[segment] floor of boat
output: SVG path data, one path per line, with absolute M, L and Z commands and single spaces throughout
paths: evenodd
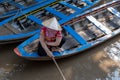
M 6 35 L 10 34 L 8 35 L 13 34 L 15 33 L 4 26 L 3 26 L 1 27 L 0 28 L 0 36 Z
M 103 36 L 104 36 L 104 33 L 97 28 L 94 24 L 86 22 L 85 20 L 82 20 L 86 23 L 84 23 L 81 21 L 77 23 L 77 26 L 76 23 L 72 25 L 72 28 L 82 37 L 89 42 L 89 41 L 94 40 Z
M 110 20 L 108 21 L 101 22 L 106 26 L 106 27 L 113 31 L 119 28 L 120 26 L 119 22 L 118 25 L 115 21 L 117 20 L 112 21 Z M 120 20 L 119 19 L 119 21 L 120 21 Z
M 16 28 L 15 28 L 7 23 L 8 24 L 4 24 L 6 25 L 0 27 L 0 36 L 8 35 L 15 34 L 26 33 L 37 30 L 41 27 L 39 26 L 31 26 L 27 28 L 23 29 L 25 30 L 20 30 Z
M 85 40 L 89 41 L 94 40 L 104 35 L 104 33 L 100 31 L 100 30 L 96 28 L 96 26 L 92 24 L 88 24 L 87 28 L 82 30 L 78 31 L 78 34 L 82 36 Z
M 66 50 L 67 49 L 72 49 L 80 45 L 76 40 L 69 36 L 64 38 L 66 39 L 64 40 L 66 40 L 64 44 L 62 45 L 62 49 Z M 29 53 L 34 52 L 36 52 L 37 51 L 39 46 L 38 47 L 39 39 L 36 40 L 32 42 L 28 45 L 24 47 L 25 51 Z

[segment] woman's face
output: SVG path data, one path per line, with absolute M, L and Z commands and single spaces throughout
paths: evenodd
M 54 37 L 57 32 L 58 31 L 48 28 L 46 30 L 46 35 L 50 37 Z

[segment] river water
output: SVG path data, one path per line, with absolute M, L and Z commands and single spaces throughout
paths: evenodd
M 57 60 L 57 62 L 63 73 L 66 79 L 67 80 L 120 80 L 120 35 L 118 35 L 113 38 L 101 44 L 86 51 L 80 53 L 76 55 L 68 57 L 63 59 Z M 0 80 L 63 80 L 56 66 L 53 61 L 31 61 L 18 57 L 13 51 L 14 48 L 20 44 L 21 43 L 14 43 L 16 44 L 12 44 L 0 45 Z M 103 1 L 100 3 L 104 3 L 107 0 Z M 111 0 L 108 0 L 109 1 Z

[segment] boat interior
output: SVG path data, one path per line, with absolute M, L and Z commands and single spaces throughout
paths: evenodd
M 64 26 L 63 27 L 63 35 L 66 39 L 66 41 L 63 45 L 62 48 L 65 50 L 71 50 L 73 49 L 81 46 L 88 43 L 93 42 L 107 35 L 108 35 L 117 30 L 120 28 L 120 7 L 119 5 L 115 5 L 117 6 L 106 8 L 108 9 L 103 10 L 93 14 L 91 12 L 91 14 L 80 19 L 76 21 L 71 22 L 71 23 Z M 39 39 L 37 39 L 35 40 L 28 45 L 24 47 L 25 51 L 28 53 L 34 52 L 37 51 L 38 47 Z

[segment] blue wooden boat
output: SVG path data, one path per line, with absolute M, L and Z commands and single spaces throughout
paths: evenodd
M 63 34 L 66 39 L 66 41 L 63 45 L 62 47 L 64 50 L 65 51 L 59 52 L 53 52 L 53 54 L 55 57 L 57 59 L 69 56 L 80 52 L 90 48 L 103 42 L 111 38 L 120 33 L 120 1 L 118 0 L 116 0 L 100 6 L 87 11 L 72 19 L 66 22 L 61 23 L 61 25 L 63 28 L 64 29 Z M 38 56 L 38 52 L 37 52 L 39 40 L 39 33 L 38 33 L 24 42 L 14 49 L 14 51 L 18 56 L 31 60 L 50 60 L 52 59 L 47 56 Z M 59 21 L 60 23 L 60 20 Z
M 17 15 L 17 14 L 22 12 L 23 10 L 30 9 L 35 6 L 39 4 L 43 4 L 49 0 L 39 0 L 41 1 L 37 0 L 1 0 L 0 3 L 0 20 L 6 19 L 6 18 Z
M 73 1 L 71 0 L 62 1 L 60 0 L 49 0 L 45 2 L 44 1 L 44 5 L 43 3 L 33 7 L 30 9 L 23 10 L 21 13 L 19 13 L 16 15 L 3 20 L 0 23 L 0 44 L 3 44 L 16 42 L 24 40 L 29 37 L 39 32 L 39 30 L 41 26 L 42 21 L 49 19 L 51 17 L 56 16 L 60 21 L 60 23 L 66 22 L 71 19 L 78 15 L 84 11 L 91 7 L 100 1 L 101 0 L 91 0 L 93 1 L 85 0 L 81 1 L 76 3 L 74 0 Z

